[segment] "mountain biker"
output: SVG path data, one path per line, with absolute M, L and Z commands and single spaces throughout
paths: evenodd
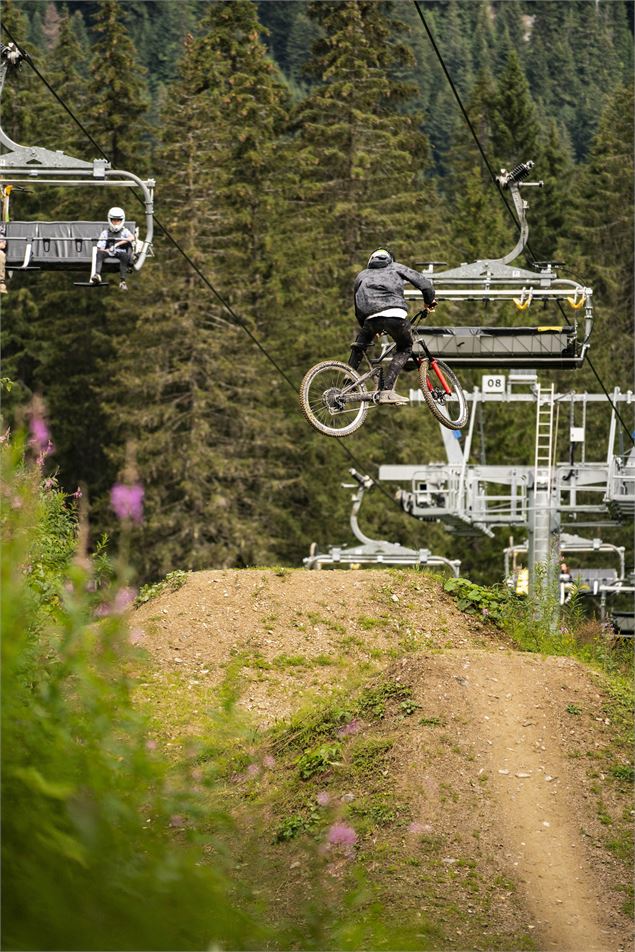
M 90 279 L 91 284 L 100 284 L 103 262 L 107 256 L 112 256 L 118 259 L 120 271 L 120 279 L 119 290 L 128 291 L 126 279 L 128 269 L 131 265 L 134 236 L 130 230 L 125 227 L 125 211 L 119 207 L 111 207 L 108 213 L 108 227 L 101 232 L 97 244 L 97 253 L 94 271 Z
M 432 311 L 437 304 L 433 284 L 425 275 L 395 261 L 391 253 L 383 248 L 370 255 L 367 268 L 357 275 L 354 287 L 355 315 L 361 328 L 353 345 L 348 363 L 353 369 L 357 369 L 367 348 L 377 333 L 386 333 L 396 342 L 396 353 L 386 372 L 378 398 L 379 403 L 405 404 L 409 402 L 407 398 L 400 396 L 394 389 L 397 378 L 407 361 L 413 345 L 411 325 L 408 319 L 404 291 L 404 281 L 408 281 L 422 292 L 426 307 Z

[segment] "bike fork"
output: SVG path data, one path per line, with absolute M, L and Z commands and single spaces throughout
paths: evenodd
M 452 391 L 443 374 L 436 360 L 430 353 L 424 342 L 422 342 L 423 349 L 429 361 L 429 367 L 434 372 L 446 395 L 450 396 Z M 434 389 L 430 376 L 428 375 L 427 380 L 430 391 Z M 423 358 L 417 358 L 419 365 L 423 362 Z

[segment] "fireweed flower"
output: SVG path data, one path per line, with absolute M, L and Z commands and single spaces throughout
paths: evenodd
M 31 417 L 29 423 L 30 437 L 29 444 L 33 447 L 40 453 L 45 453 L 52 452 L 52 444 L 49 431 L 45 421 L 41 415 L 34 413 Z
M 327 842 L 333 845 L 340 845 L 350 847 L 356 843 L 357 839 L 357 835 L 354 829 L 347 824 L 339 822 L 332 825 L 328 831 Z
M 113 604 L 113 614 L 122 614 L 132 603 L 136 597 L 137 593 L 136 589 L 132 587 L 122 587 L 116 593 Z
M 112 487 L 110 496 L 111 506 L 118 518 L 121 520 L 129 519 L 136 523 L 141 523 L 143 518 L 143 508 L 144 490 L 142 485 L 138 483 L 131 485 L 117 483 Z

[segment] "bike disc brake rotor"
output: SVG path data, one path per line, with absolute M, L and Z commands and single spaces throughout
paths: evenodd
M 436 403 L 445 408 L 445 404 L 446 394 L 444 390 L 440 388 L 432 388 L 431 394 L 434 399 Z
M 324 404 L 331 415 L 336 415 L 344 410 L 344 404 L 341 398 L 341 391 L 337 388 L 330 388 L 324 392 L 323 397 Z

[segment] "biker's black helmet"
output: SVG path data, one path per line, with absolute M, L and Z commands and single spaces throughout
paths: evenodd
M 368 268 L 382 268 L 386 267 L 394 261 L 394 258 L 390 251 L 383 249 L 379 249 L 371 254 L 368 263 Z

